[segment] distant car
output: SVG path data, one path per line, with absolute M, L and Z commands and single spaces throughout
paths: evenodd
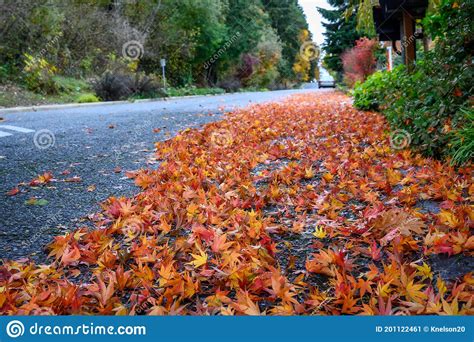
M 335 88 L 335 82 L 334 80 L 330 80 L 326 79 L 324 80 L 319 80 L 318 83 L 319 88 L 330 87 Z

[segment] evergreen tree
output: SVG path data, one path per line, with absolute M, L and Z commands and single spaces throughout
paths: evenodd
M 346 0 L 328 0 L 328 3 L 335 9 L 330 9 L 318 8 L 318 10 L 327 22 L 323 22 L 323 26 L 326 28 L 325 37 L 325 41 L 322 48 L 325 53 L 324 64 L 329 70 L 337 73 L 337 77 L 339 81 L 342 79 L 343 63 L 342 65 L 341 55 L 347 50 L 351 48 L 355 45 L 355 41 L 362 36 L 356 30 L 357 23 L 356 14 L 352 13 L 349 18 L 346 18 L 345 13 L 350 5 L 350 1 Z

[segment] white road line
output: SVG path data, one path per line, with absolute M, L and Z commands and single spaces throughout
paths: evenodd
M 29 129 L 15 126 L 7 125 L 0 125 L 0 129 L 4 129 L 11 130 L 23 133 L 32 133 L 36 131 Z
M 0 138 L 8 136 L 11 136 L 12 134 L 0 131 Z

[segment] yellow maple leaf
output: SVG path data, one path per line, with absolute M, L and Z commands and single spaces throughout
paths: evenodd
M 323 227 L 318 226 L 315 228 L 315 232 L 313 232 L 313 236 L 314 236 L 319 239 L 322 239 L 326 237 L 327 235 L 327 233 Z
M 451 304 L 446 301 L 442 298 L 441 300 L 442 302 L 443 312 L 438 313 L 441 315 L 450 315 L 448 316 L 458 315 L 459 313 L 459 309 L 457 297 L 451 302 Z
M 333 180 L 334 176 L 330 173 L 328 172 L 324 174 L 323 177 L 325 180 L 329 182 Z
M 423 281 L 424 280 L 428 278 L 432 280 L 433 276 L 430 266 L 424 262 L 423 261 L 423 265 L 415 265 L 415 268 L 418 270 L 417 275 L 421 276 Z
M 379 295 L 378 296 L 385 298 L 389 297 L 389 296 L 392 291 L 390 288 L 391 282 L 391 281 L 383 285 L 380 282 L 377 286 L 377 291 L 375 292 Z
M 308 167 L 310 168 L 305 168 L 305 177 L 306 179 L 310 179 L 314 177 L 315 174 L 313 169 L 311 168 L 313 167 Z
M 438 215 L 439 218 L 441 223 L 453 228 L 457 227 L 459 223 L 459 221 L 453 213 L 445 210 L 441 210 L 441 211 Z
M 447 292 L 447 288 L 445 282 L 440 278 L 442 277 L 438 277 L 437 280 L 436 285 L 439 293 L 442 297 Z
M 413 280 L 406 285 L 406 287 L 404 293 L 408 299 L 416 301 L 420 301 L 427 298 L 426 294 L 421 291 L 425 285 L 423 284 L 414 284 Z
M 197 246 L 198 250 L 199 250 L 200 254 L 191 254 L 194 260 L 186 264 L 192 265 L 197 268 L 207 263 L 208 256 L 205 252 L 201 250 L 199 246 Z

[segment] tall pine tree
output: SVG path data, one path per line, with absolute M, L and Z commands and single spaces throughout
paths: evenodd
M 325 34 L 325 41 L 322 48 L 325 53 L 324 62 L 325 65 L 329 70 L 337 73 L 338 82 L 342 79 L 342 74 L 343 68 L 341 56 L 346 50 L 351 48 L 355 45 L 355 41 L 362 36 L 356 30 L 357 23 L 356 14 L 354 13 L 348 18 L 346 18 L 345 13 L 350 5 L 350 0 L 328 0 L 328 2 L 334 9 L 330 9 L 318 8 L 318 10 L 326 21 L 322 23 L 326 30 Z

